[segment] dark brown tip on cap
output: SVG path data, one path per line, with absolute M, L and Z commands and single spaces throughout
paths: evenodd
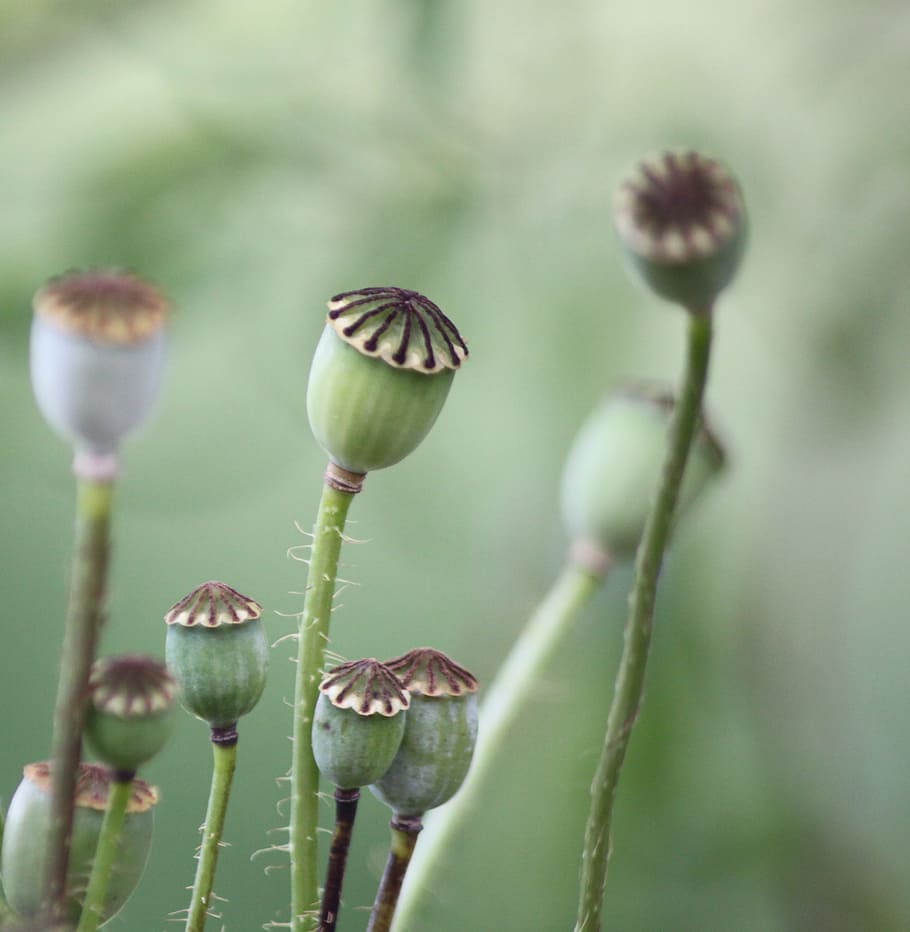
M 410 696 L 398 678 L 387 666 L 373 658 L 346 662 L 334 668 L 325 676 L 319 687 L 335 707 L 352 710 L 363 716 L 377 714 L 390 717 L 409 708 Z
M 131 273 L 114 270 L 87 270 L 69 272 L 50 281 L 36 293 L 32 303 L 35 314 L 51 321 L 67 331 L 99 343 L 118 345 L 140 344 L 163 328 L 169 308 L 169 301 L 156 287 Z
M 671 264 L 678 264 L 714 255 L 740 232 L 744 216 L 744 208 L 739 187 L 732 175 L 717 161 L 692 151 L 668 152 L 640 163 L 635 173 L 618 190 L 615 205 L 615 219 L 620 234 L 633 251 L 651 260 Z
M 368 287 L 334 295 L 328 303 L 328 321 L 341 339 L 365 355 L 380 358 L 391 366 L 429 374 L 458 369 L 468 355 L 468 348 L 455 325 L 436 304 L 418 292 L 396 287 Z
M 154 658 L 138 655 L 126 655 L 97 660 L 92 668 L 89 683 L 92 703 L 96 709 L 122 719 L 143 718 L 167 711 L 176 699 L 177 685 L 164 663 Z
M 476 692 L 478 688 L 478 681 L 467 669 L 454 662 L 446 654 L 432 648 L 417 648 L 386 662 L 386 666 L 395 674 L 412 694 L 430 697 L 454 697 Z
M 229 624 L 241 624 L 260 617 L 262 612 L 262 605 L 220 581 L 209 581 L 199 586 L 173 606 L 165 617 L 165 622 L 170 625 L 177 624 L 187 627 L 201 626 L 213 628 Z
M 82 762 L 79 766 L 76 784 L 75 802 L 77 806 L 102 811 L 106 809 L 111 784 L 116 776 L 114 771 L 102 765 Z M 157 788 L 136 777 L 132 782 L 131 796 L 127 806 L 127 813 L 144 812 L 156 805 L 159 799 L 159 794 Z M 50 760 L 26 765 L 23 769 L 24 777 L 44 792 L 50 794 L 52 781 Z

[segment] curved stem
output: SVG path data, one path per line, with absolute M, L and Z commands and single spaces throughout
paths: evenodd
M 620 772 L 642 699 L 646 666 L 651 637 L 656 591 L 663 555 L 667 545 L 690 446 L 698 425 L 708 369 L 712 332 L 711 313 L 688 315 L 687 359 L 680 393 L 669 429 L 668 448 L 658 492 L 650 513 L 636 557 L 636 569 L 625 632 L 624 648 L 617 674 L 601 757 L 592 783 L 591 804 L 585 833 L 580 894 L 575 932 L 596 932 L 600 929 L 604 887 L 611 845 L 610 840 L 613 808 Z
M 309 932 L 316 928 L 318 916 L 317 839 L 319 772 L 311 748 L 312 728 L 319 683 L 323 670 L 338 563 L 347 513 L 355 492 L 341 490 L 326 482 L 323 488 L 315 525 L 306 593 L 300 623 L 295 690 L 289 839 L 291 868 L 291 927 L 294 932 Z
M 360 793 L 359 788 L 345 789 L 336 786 L 335 794 L 336 808 L 336 817 L 320 917 L 319 932 L 333 932 L 336 928 L 347 859 Z
M 394 815 L 391 821 L 391 842 L 389 854 L 367 928 L 367 932 L 389 932 L 395 912 L 400 892 L 422 825 L 421 817 L 401 817 Z
M 407 928 L 419 908 L 423 898 L 432 887 L 427 878 L 442 867 L 441 862 L 455 833 L 477 803 L 486 775 L 503 749 L 506 736 L 526 704 L 541 676 L 570 629 L 579 612 L 604 581 L 605 574 L 568 562 L 521 632 L 485 694 L 481 707 L 477 742 L 470 771 L 458 792 L 450 801 L 429 815 L 418 852 L 411 866 L 408 882 L 399 900 L 397 926 Z
M 199 854 L 186 925 L 185 932 L 200 932 L 204 929 L 211 903 L 211 897 L 218 856 L 236 761 L 237 746 L 235 732 L 233 741 L 219 741 L 218 730 L 212 729 L 213 769 L 210 793 L 203 831 L 203 839 Z
M 65 912 L 66 886 L 73 822 L 75 787 L 88 700 L 88 681 L 91 665 L 95 657 L 100 629 L 109 558 L 109 530 L 113 493 L 113 481 L 100 482 L 79 478 L 77 482 L 77 502 L 75 544 L 69 600 L 65 622 L 54 722 L 51 815 L 48 841 L 49 851 L 45 881 L 47 900 L 52 915 L 60 917 Z
M 133 774 L 115 777 L 111 782 L 110 790 L 94 858 L 88 887 L 82 910 L 77 932 L 96 932 L 102 921 L 107 893 L 124 821 L 133 786 Z

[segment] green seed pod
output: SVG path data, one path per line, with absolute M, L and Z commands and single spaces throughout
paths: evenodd
M 741 191 L 734 177 L 719 162 L 694 152 L 668 152 L 641 162 L 633 175 L 619 187 L 615 200 L 614 213 L 617 230 L 632 260 L 645 280 L 655 292 L 695 313 L 706 313 L 711 309 L 717 296 L 734 277 L 744 250 L 746 237 L 746 216 Z
M 564 523 L 575 548 L 575 558 L 593 563 L 634 558 L 653 499 L 665 456 L 668 426 L 675 402 L 670 392 L 638 385 L 626 388 L 611 395 L 595 410 L 581 428 L 569 452 L 562 478 L 562 511 Z M 677 506 L 677 516 L 694 500 L 710 478 L 721 470 L 725 459 L 722 447 L 703 421 L 691 450 Z
M 133 275 L 116 271 L 94 270 L 70 273 L 53 280 L 35 294 L 30 346 L 30 365 L 33 388 L 38 405 L 51 427 L 75 445 L 77 471 L 86 478 L 107 479 L 116 474 L 118 448 L 123 437 L 144 421 L 158 395 L 165 357 L 164 325 L 169 303 L 155 287 Z
M 354 789 L 373 783 L 387 771 L 399 748 L 404 732 L 409 695 L 395 675 L 383 664 L 372 658 L 348 662 L 334 668 L 322 681 L 313 724 L 312 743 L 314 757 L 321 773 L 339 788 Z
M 411 695 L 401 746 L 389 770 L 370 789 L 400 817 L 416 817 L 443 804 L 458 791 L 469 769 L 476 740 L 478 716 L 476 691 L 478 687 L 476 678 L 441 652 L 428 648 L 413 650 L 385 664 L 400 679 Z
M 3 887 L 10 905 L 22 918 L 34 918 L 42 910 L 48 851 L 47 840 L 51 817 L 51 775 L 49 762 L 40 762 L 25 766 L 23 779 L 10 801 L 3 840 L 2 861 Z M 89 878 L 113 775 L 109 769 L 99 765 L 82 763 L 79 770 L 76 791 L 76 803 L 67 884 L 70 891 L 67 919 L 77 921 Z M 153 807 L 158 801 L 157 789 L 140 780 L 135 780 L 122 831 L 117 858 L 108 889 L 103 912 L 104 922 L 114 916 L 122 907 L 140 880 L 149 852 L 153 823 Z
M 165 617 L 167 625 L 166 660 L 180 687 L 181 702 L 189 712 L 208 723 L 212 729 L 227 729 L 255 707 L 264 689 L 269 660 L 269 644 L 261 619 L 262 605 L 220 582 L 210 581 L 201 585 L 173 606 Z
M 314 356 L 307 391 L 307 412 L 314 436 L 334 464 L 358 475 L 395 464 L 413 451 L 430 431 L 448 394 L 455 373 L 469 353 L 456 327 L 431 300 L 416 292 L 393 287 L 367 288 L 337 295 L 328 302 L 328 320 Z
M 105 764 L 123 773 L 134 773 L 137 768 L 157 754 L 172 733 L 175 723 L 174 709 L 177 685 L 163 662 L 144 656 L 122 656 L 97 660 L 93 666 L 89 681 L 90 701 L 86 727 L 86 737 L 93 750 Z

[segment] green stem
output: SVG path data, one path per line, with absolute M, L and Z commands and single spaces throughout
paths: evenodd
M 133 781 L 133 774 L 118 774 L 112 782 L 94 858 L 88 887 L 82 910 L 77 932 L 96 932 L 103 919 L 106 897 L 128 804 L 131 796 Z
M 52 915 L 59 917 L 65 912 L 67 874 L 72 834 L 75 788 L 88 700 L 88 678 L 95 655 L 102 621 L 102 611 L 109 557 L 109 530 L 113 493 L 113 482 L 78 479 L 75 544 L 70 591 L 63 639 L 54 724 L 51 817 L 48 840 L 49 854 L 45 885 L 47 900 Z
M 318 851 L 317 840 L 319 773 L 312 751 L 311 736 L 319 683 L 322 675 L 340 552 L 347 513 L 355 493 L 339 489 L 327 482 L 323 488 L 315 525 L 306 592 L 300 622 L 295 690 L 289 845 L 291 866 L 291 927 L 294 932 L 310 932 L 317 927 L 319 908 L 317 867 Z
M 402 886 L 422 825 L 420 816 L 405 817 L 396 815 L 391 819 L 391 842 L 388 858 L 376 897 L 366 932 L 389 932 Z
M 427 877 L 442 868 L 441 862 L 458 828 L 462 826 L 479 799 L 487 773 L 504 748 L 507 735 L 523 710 L 557 649 L 564 640 L 579 612 L 601 585 L 605 577 L 606 564 L 602 573 L 568 562 L 525 626 L 485 694 L 481 708 L 477 742 L 469 774 L 456 795 L 446 804 L 430 814 L 422 837 L 420 849 L 411 866 L 409 880 L 399 901 L 396 928 L 418 927 L 411 921 L 432 886 Z
M 680 394 L 669 429 L 668 448 L 659 487 L 637 552 L 635 578 L 630 598 L 623 653 L 620 662 L 601 756 L 591 788 L 592 799 L 586 828 L 582 861 L 582 876 L 575 932 L 599 932 L 607 869 L 611 846 L 612 814 L 620 772 L 642 699 L 646 666 L 652 631 L 656 591 L 662 560 L 668 541 L 690 446 L 699 422 L 702 399 L 707 378 L 712 332 L 712 319 L 709 313 L 689 314 L 686 366 Z
M 202 932 L 208 917 L 215 874 L 233 776 L 236 764 L 236 730 L 227 729 L 212 729 L 213 769 L 212 780 L 201 845 L 185 930 L 185 932 Z

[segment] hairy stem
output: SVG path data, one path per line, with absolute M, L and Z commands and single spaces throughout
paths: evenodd
M 395 814 L 391 821 L 391 843 L 388 857 L 367 928 L 367 932 L 389 932 L 391 927 L 401 889 L 422 825 L 421 817 L 401 817 Z
M 94 858 L 88 887 L 82 910 L 77 932 L 96 932 L 102 921 L 108 888 L 120 840 L 121 833 L 133 785 L 133 774 L 118 775 L 111 784 L 105 813 Z
M 612 813 L 621 769 L 643 694 L 646 666 L 652 631 L 655 597 L 662 560 L 669 538 L 676 504 L 690 447 L 699 422 L 702 399 L 707 378 L 712 332 L 711 313 L 688 314 L 687 356 L 681 389 L 669 430 L 668 447 L 657 495 L 651 509 L 637 554 L 634 580 L 624 638 L 624 647 L 617 674 L 601 757 L 592 784 L 590 809 L 585 833 L 580 894 L 575 928 L 576 932 L 599 932 L 611 839 Z
M 319 932 L 333 932 L 336 928 L 347 859 L 360 793 L 359 788 L 345 789 L 336 786 L 335 794 L 336 808 L 336 819 L 329 859 L 325 888 L 323 893 Z
M 464 822 L 479 799 L 487 773 L 503 749 L 506 736 L 527 703 L 539 679 L 568 633 L 579 612 L 603 582 L 605 575 L 569 562 L 564 567 L 552 586 L 525 626 L 486 692 L 481 708 L 477 742 L 470 771 L 458 792 L 448 803 L 429 815 L 419 851 L 415 857 L 398 906 L 398 925 L 404 929 L 413 924 L 413 916 L 432 887 L 429 877 L 445 868 L 442 863 L 453 836 Z
M 355 492 L 342 490 L 327 482 L 323 488 L 315 525 L 304 607 L 300 620 L 294 708 L 293 751 L 291 771 L 290 844 L 291 878 L 291 927 L 294 932 L 312 932 L 317 926 L 319 904 L 317 870 L 318 849 L 317 838 L 319 773 L 311 748 L 312 728 L 319 684 L 323 671 L 339 557 L 347 514 Z
M 210 793 L 203 831 L 203 840 L 199 851 L 197 867 L 186 924 L 184 932 L 200 932 L 204 929 L 211 903 L 211 898 L 219 850 L 223 833 L 227 807 L 236 763 L 237 745 L 236 731 L 232 728 L 212 729 L 213 769 Z
M 54 720 L 51 819 L 48 839 L 49 853 L 45 885 L 48 907 L 52 916 L 61 917 L 65 911 L 67 874 L 72 834 L 75 788 L 88 700 L 88 677 L 96 652 L 100 629 L 109 558 L 109 531 L 113 492 L 113 482 L 78 479 L 75 543 L 69 599 L 65 623 Z

